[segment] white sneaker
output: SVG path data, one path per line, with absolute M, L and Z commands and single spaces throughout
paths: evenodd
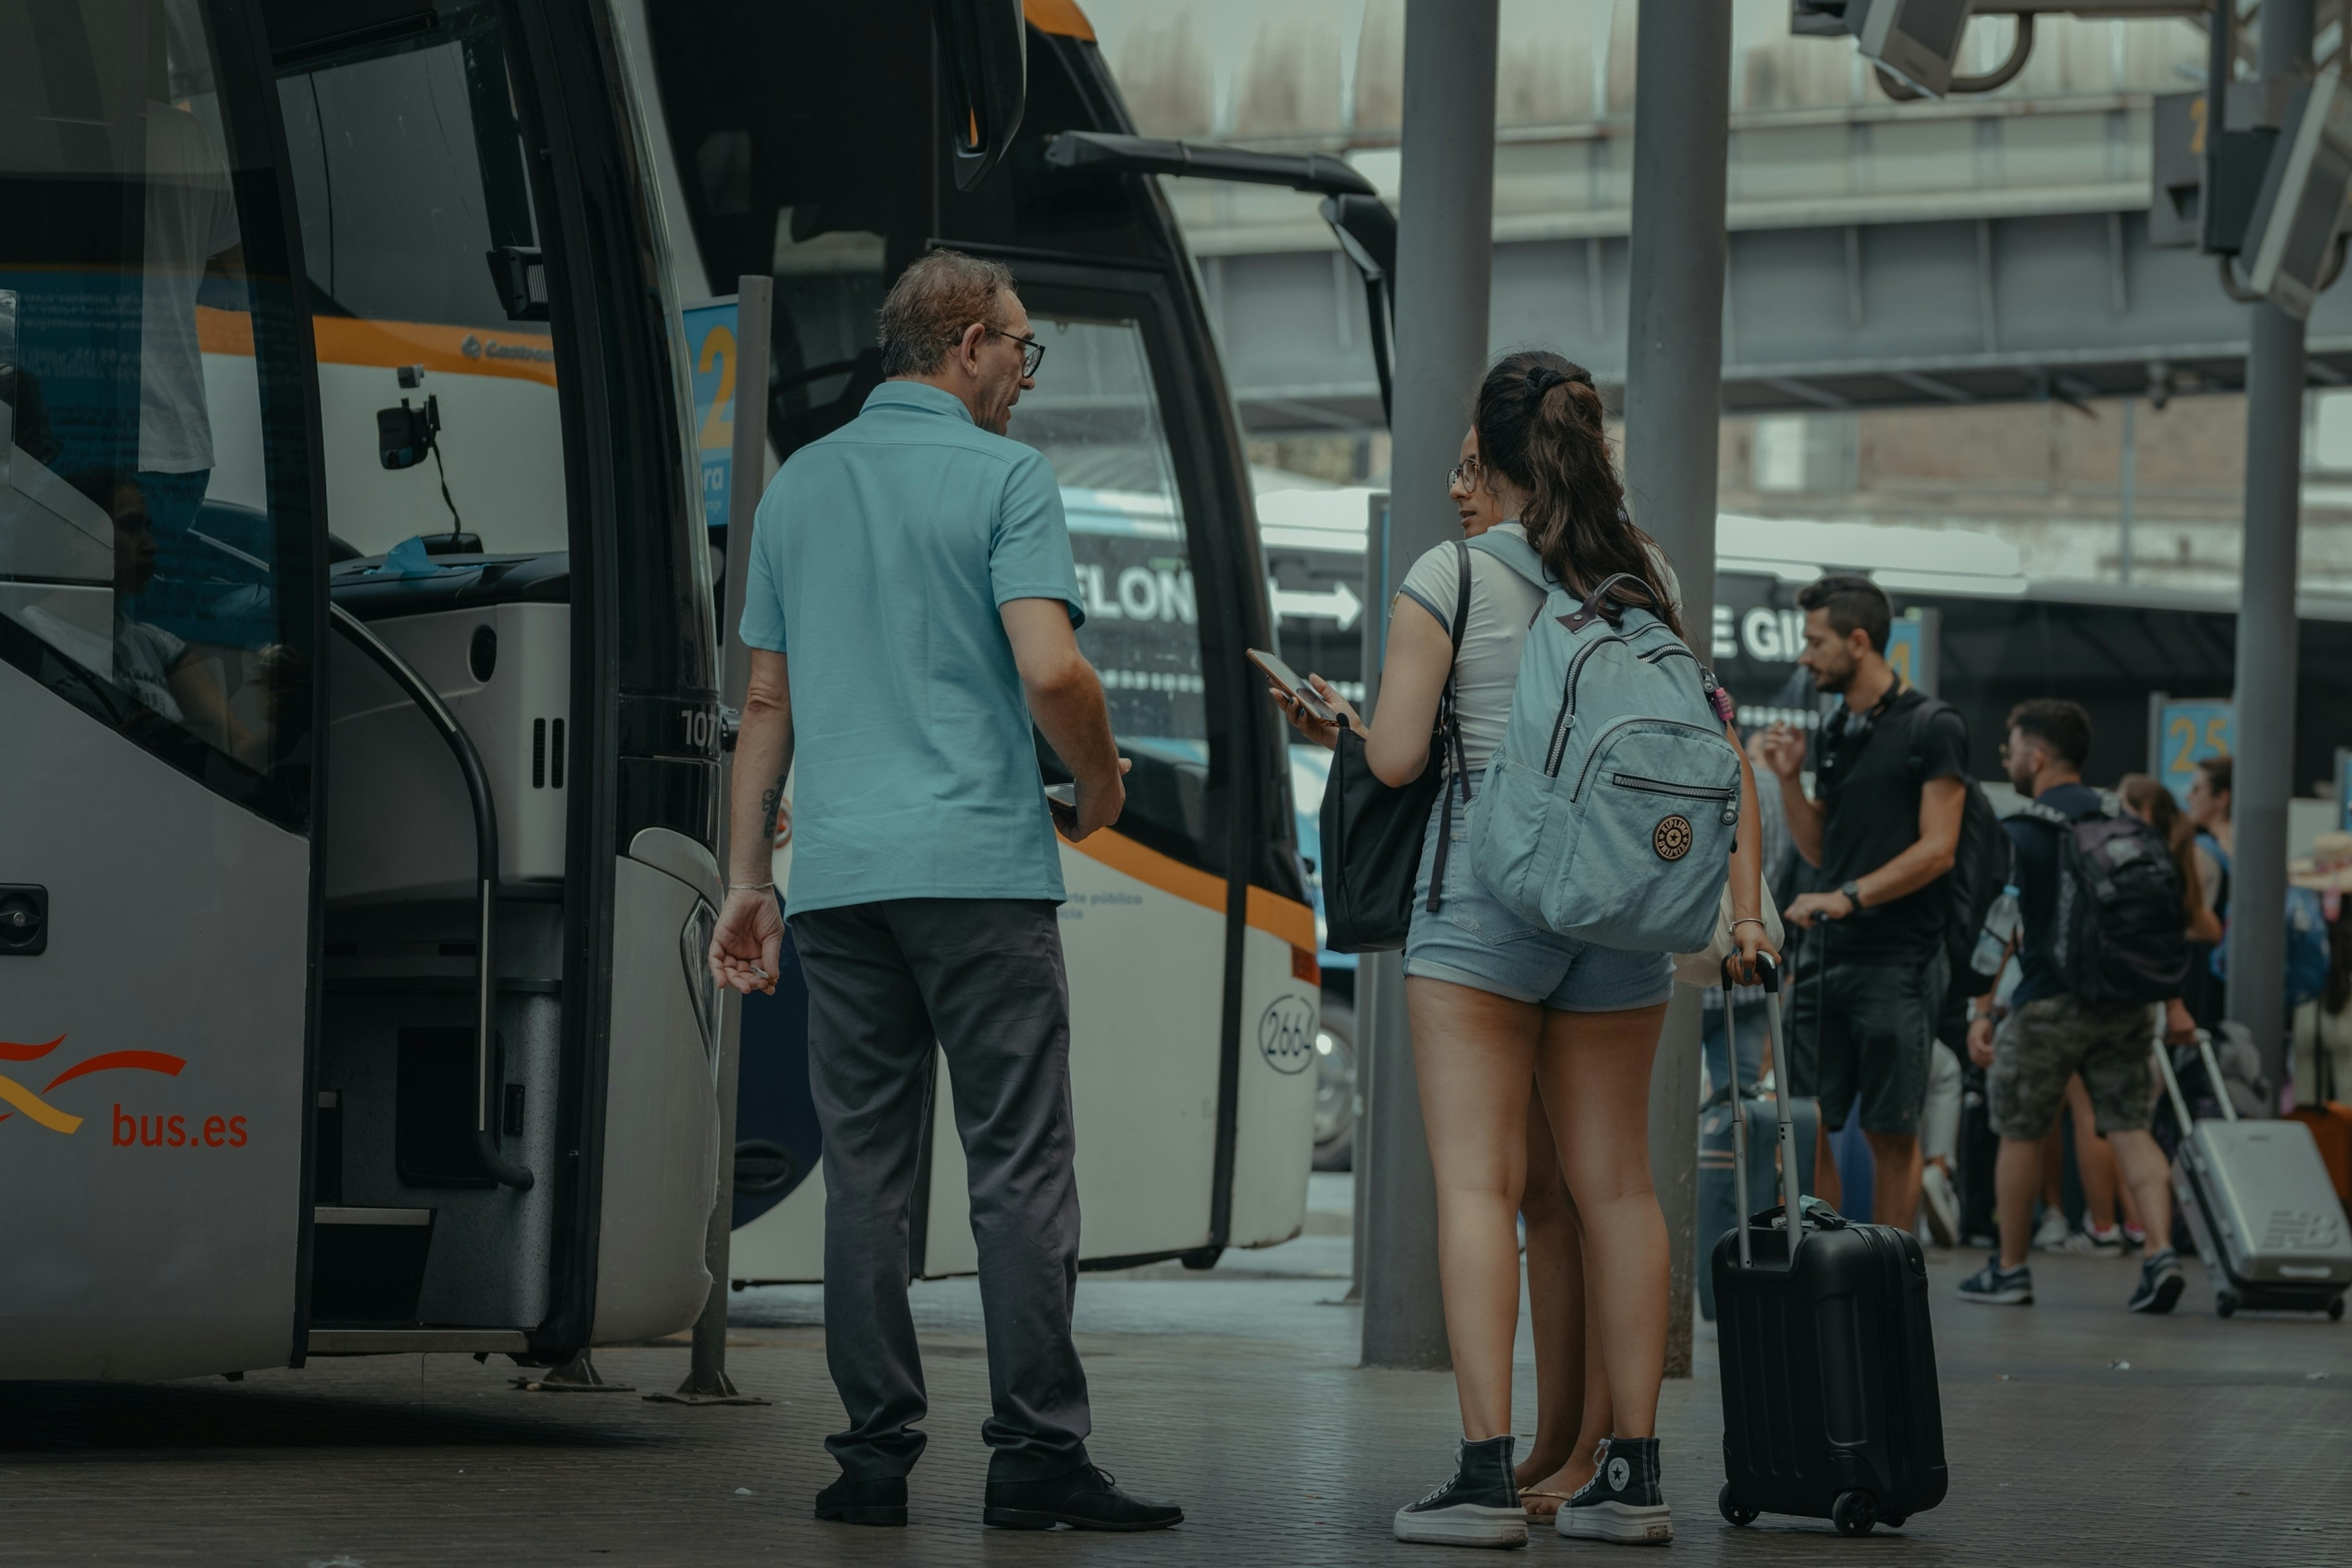
M 1924 1167 L 1922 1177 L 1922 1205 L 1926 1215 L 1929 1233 L 1936 1246 L 1949 1247 L 1958 1244 L 1959 1205 L 1948 1176 L 1941 1165 L 1930 1163 Z
M 2063 1209 L 2053 1207 L 2042 1209 L 2030 1245 L 2033 1250 L 2052 1251 L 2063 1249 L 2071 1232 Z
M 2087 1228 L 2070 1234 L 2057 1250 L 2082 1255 L 2113 1257 L 2120 1256 L 2123 1249 L 2123 1234 L 2120 1227 L 2112 1227 L 2105 1233 Z

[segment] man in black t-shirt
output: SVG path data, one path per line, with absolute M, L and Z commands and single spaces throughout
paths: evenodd
M 1965 797 L 1965 729 L 1956 713 L 1903 684 L 1884 656 L 1893 615 L 1885 595 L 1866 577 L 1833 574 L 1807 587 L 1798 597 L 1806 617 L 1801 664 L 1820 689 L 1844 698 L 1811 740 L 1786 725 L 1773 725 L 1765 742 L 1792 840 L 1828 889 L 1801 894 L 1785 911 L 1815 950 L 1793 977 L 1787 1057 L 1793 1091 L 1819 1095 L 1823 1132 L 1841 1129 L 1856 1100 L 1874 1165 L 1875 1222 L 1908 1229 L 1917 1219 L 1922 1170 L 1918 1130 L 1928 1083 L 1937 1018 L 1945 992 L 1944 903 L 1934 885 L 1955 863 Z M 1800 779 L 1809 762 L 1816 778 L 1809 797 Z
M 2002 758 L 2011 784 L 2040 808 L 2006 818 L 2022 925 L 2013 940 L 2020 974 L 1997 1030 L 1993 993 L 1989 990 L 1973 1003 L 1969 1044 L 1971 1058 L 1987 1069 L 1990 1121 L 2001 1140 L 1995 1177 L 2000 1250 L 1958 1289 L 1963 1299 L 1985 1304 L 2030 1304 L 2033 1299 L 2028 1248 L 2041 1171 L 2041 1146 L 2064 1105 L 2070 1079 L 2081 1075 L 2100 1135 L 2105 1138 L 2147 1229 L 2147 1250 L 2129 1310 L 2169 1312 L 2184 1289 L 2185 1279 L 2170 1246 L 2169 1163 L 2149 1130 L 2157 1087 L 2152 1054 L 2156 1014 L 2147 1003 L 2091 1003 L 2068 993 L 2053 951 L 2063 877 L 2063 823 L 2101 816 L 2106 805 L 2079 776 L 2091 740 L 2087 713 L 2071 701 L 2042 700 L 2021 704 L 2011 712 Z

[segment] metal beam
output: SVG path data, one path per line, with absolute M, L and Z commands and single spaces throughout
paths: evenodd
M 1445 499 L 1445 475 L 1455 460 L 1467 405 L 1486 363 L 1493 257 L 1491 236 L 1498 0 L 1407 0 L 1402 181 L 1415 195 L 1403 205 L 1398 245 L 1394 450 L 1390 560 L 1398 572 L 1458 530 Z M 1436 1201 L 1418 1093 L 1416 1068 L 1402 1008 L 1388 1005 L 1400 988 L 1385 990 L 1372 1015 L 1373 1093 L 1366 1111 L 1380 1160 L 1364 1173 L 1363 1201 L 1368 1202 L 1361 1361 L 1366 1366 L 1442 1367 L 1451 1364 L 1436 1262 Z
M 2239 748 L 2233 779 L 2233 848 L 2227 1014 L 2250 1030 L 2272 1082 L 2281 1082 L 2286 1012 L 2283 980 L 2288 800 L 2292 797 L 2297 643 L 2294 611 L 2305 351 L 2305 322 L 2272 303 L 2253 306 L 2247 381 L 2245 530 L 2242 561 L 2242 608 L 2237 620 L 2235 711 Z M 2310 69 L 2314 31 L 2314 0 L 2264 0 L 2260 19 L 2260 69 L 2265 82 L 2292 83 Z
M 1969 393 L 1950 384 L 1925 374 L 1905 371 L 1888 372 L 1889 379 L 1939 401 L 1956 404 L 1969 404 L 1977 401 Z
M 1727 249 L 1724 226 L 1732 22 L 1730 0 L 1640 0 L 1638 27 L 1625 415 L 1626 476 L 1630 507 L 1671 560 L 1703 640 L 1706 609 L 1714 603 L 1718 433 Z M 1690 1376 L 1701 1016 L 1696 991 L 1677 986 L 1654 1063 L 1648 1119 L 1649 1158 L 1669 1243 L 1666 1366 L 1669 1376 Z

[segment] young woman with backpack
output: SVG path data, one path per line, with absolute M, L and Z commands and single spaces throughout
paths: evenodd
M 1528 1180 L 1529 1089 L 1536 1082 L 1578 1215 L 1613 1424 L 1591 1479 L 1558 1511 L 1560 1535 L 1638 1542 L 1670 1539 L 1654 1429 L 1668 1318 L 1668 1242 L 1650 1175 L 1646 1134 L 1650 1068 L 1674 978 L 1666 952 L 1622 951 L 1556 934 L 1507 908 L 1471 873 L 1467 819 L 1472 810 L 1432 815 L 1405 951 L 1406 989 L 1419 1090 L 1438 1194 L 1440 1268 L 1465 1436 L 1454 1479 L 1394 1517 L 1399 1539 L 1462 1545 L 1516 1545 L 1528 1530 L 1512 1468 L 1511 1370 L 1519 1285 L 1517 1214 Z M 1680 636 L 1672 572 L 1653 542 L 1630 521 L 1606 441 L 1601 405 L 1588 373 L 1554 353 L 1507 354 L 1484 377 L 1475 404 L 1477 484 L 1491 487 L 1509 520 L 1491 530 L 1533 550 L 1550 576 L 1580 597 L 1625 574 L 1616 604 L 1646 605 Z M 1449 543 L 1426 553 L 1403 578 L 1382 669 L 1379 721 L 1369 727 L 1319 679 L 1316 688 L 1359 735 L 1374 774 L 1394 786 L 1420 776 L 1449 685 L 1461 742 L 1460 771 L 1446 788 L 1474 795 L 1510 718 L 1521 648 L 1548 596 L 1495 557 Z M 1729 876 L 1739 977 L 1751 978 L 1763 941 L 1757 830 L 1743 757 Z M 1286 716 L 1310 739 L 1329 746 L 1338 731 L 1276 691 Z M 1678 859 L 1698 829 L 1678 816 L 1685 837 L 1662 860 Z M 1458 656 L 1451 639 L 1456 607 L 1466 609 Z

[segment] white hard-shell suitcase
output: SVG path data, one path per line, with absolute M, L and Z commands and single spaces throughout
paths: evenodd
M 2226 1095 L 2221 1099 L 2225 1119 L 2192 1121 L 2161 1040 L 2153 1050 L 2183 1133 L 2172 1175 L 2174 1192 L 2208 1275 L 2216 1282 L 2216 1311 L 2226 1318 L 2242 1307 L 2326 1312 L 2332 1318 L 2343 1317 L 2345 1291 L 2352 1285 L 2352 1231 L 2308 1128 L 2295 1120 L 2241 1120 Z M 2200 1034 L 2200 1047 L 2210 1081 L 2222 1081 L 2209 1039 Z

